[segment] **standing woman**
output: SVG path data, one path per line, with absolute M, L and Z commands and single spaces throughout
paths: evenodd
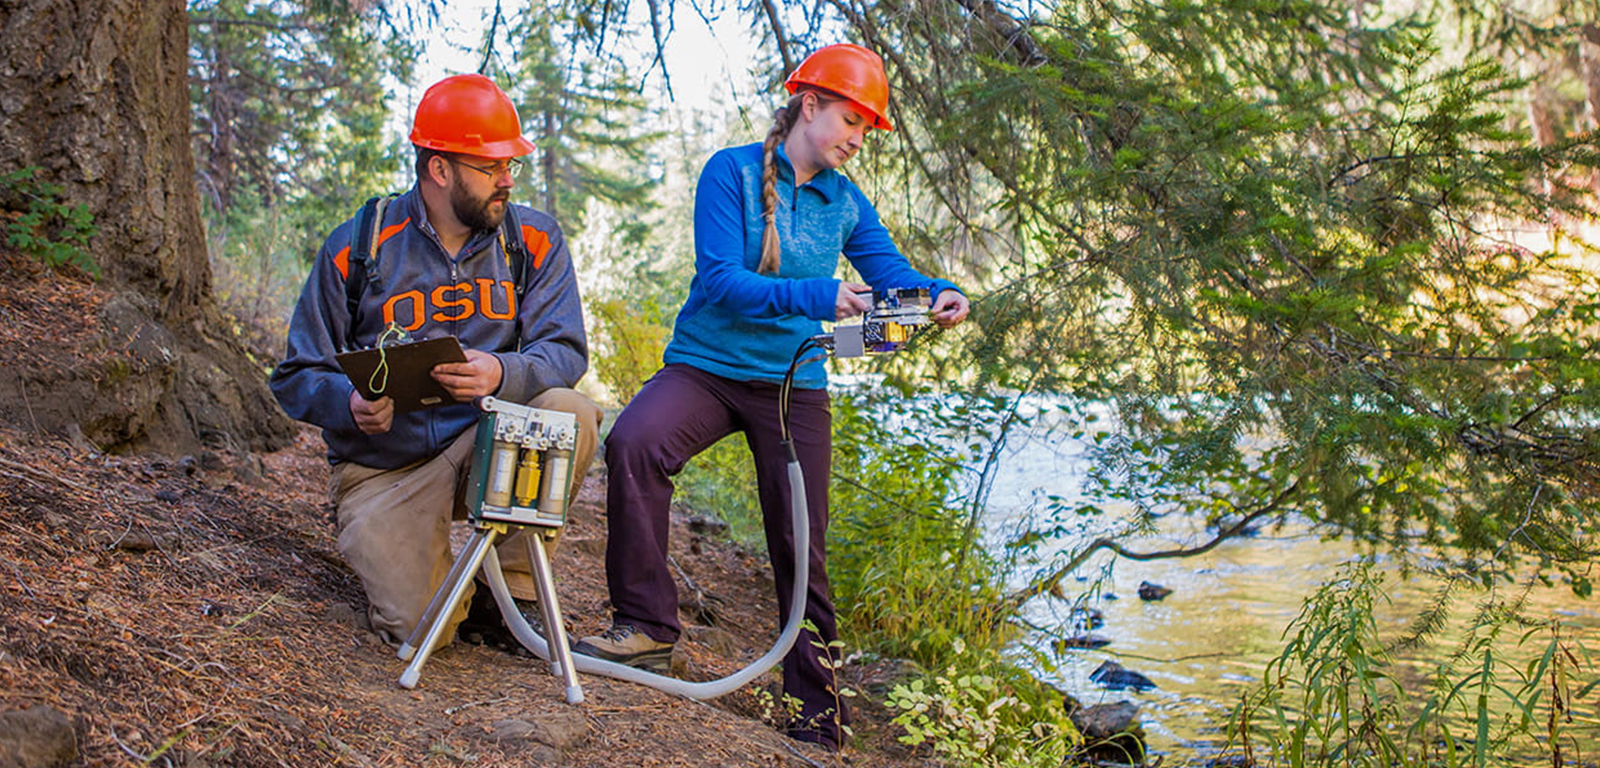
M 893 129 L 885 117 L 889 89 L 880 56 L 858 45 L 841 44 L 818 49 L 786 80 L 791 100 L 777 112 L 765 142 L 721 150 L 708 161 L 699 179 L 694 216 L 696 272 L 660 369 L 622 411 L 607 440 L 609 536 L 606 561 L 614 625 L 601 635 L 582 638 L 575 650 L 606 660 L 648 668 L 666 668 L 681 630 L 676 587 L 666 559 L 673 476 L 694 456 L 735 431 L 743 432 L 756 464 L 758 489 L 782 619 L 788 612 L 795 566 L 785 451 L 780 444 L 779 394 L 793 354 L 806 339 L 821 332 L 820 322 L 860 316 L 871 304 L 857 294 L 869 287 L 834 278 L 840 253 L 877 289 L 927 287 L 935 298 L 930 317 L 945 328 L 967 317 L 969 301 L 953 284 L 921 275 L 901 255 L 864 194 L 837 170 L 857 152 L 870 128 Z M 791 435 L 805 475 L 811 531 L 806 617 L 818 632 L 803 634 L 783 662 L 785 694 L 801 702 L 799 714 L 789 725 L 789 736 L 838 749 L 847 716 L 822 650 L 836 639 L 836 623 L 825 567 L 831 428 L 826 369 L 819 358 L 797 369 L 790 404 Z

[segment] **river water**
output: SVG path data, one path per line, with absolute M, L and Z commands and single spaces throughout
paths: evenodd
M 1223 746 L 1228 713 L 1248 686 L 1254 685 L 1284 645 L 1284 630 L 1301 610 L 1303 601 L 1357 554 L 1351 544 L 1324 540 L 1304 526 L 1292 526 L 1223 544 L 1201 557 L 1144 562 L 1111 560 L 1109 553 L 1095 558 L 1064 584 L 1067 596 L 1092 595 L 1087 605 L 1102 612 L 1105 624 L 1092 633 L 1112 642 L 1102 649 L 1061 652 L 1054 682 L 1086 704 L 1137 702 L 1151 755 L 1166 755 L 1166 765 L 1202 765 Z M 1045 411 L 1026 433 L 1008 439 L 988 502 L 987 526 L 995 546 L 1040 506 L 1045 494 L 1076 499 L 1088 468 L 1085 445 L 1069 437 L 1075 426 L 1062 415 Z M 1397 568 L 1380 560 L 1393 603 L 1380 608 L 1380 632 L 1387 638 L 1401 636 L 1419 612 L 1433 601 L 1440 584 L 1426 575 L 1404 580 Z M 1526 597 L 1529 616 L 1562 618 L 1594 648 L 1600 645 L 1600 604 L 1574 596 L 1565 586 L 1533 589 Z M 1090 680 L 1090 673 L 1106 659 L 1148 676 L 1158 687 L 1144 692 L 1104 690 Z M 1578 710 L 1576 733 L 1587 759 L 1600 747 L 1600 728 L 1593 694 Z M 1202 543 L 1210 537 L 1202 530 L 1126 542 L 1132 550 L 1153 550 Z M 1029 604 L 1029 619 L 1045 627 L 1068 620 L 1067 603 L 1046 597 Z M 1404 654 L 1397 662 L 1424 672 L 1457 647 L 1437 644 Z M 1541 653 L 1547 636 L 1540 634 L 1519 650 L 1514 642 L 1523 633 L 1513 630 L 1498 653 L 1521 659 Z M 1137 587 L 1146 580 L 1173 590 L 1164 600 L 1147 602 L 1137 598 Z M 1457 602 L 1466 610 L 1486 596 L 1479 594 Z M 1048 648 L 1050 639 L 1039 635 L 1034 642 Z

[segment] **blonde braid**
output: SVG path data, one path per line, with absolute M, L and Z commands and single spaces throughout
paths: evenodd
M 762 241 L 761 256 L 757 271 L 762 274 L 776 274 L 782 266 L 779 239 L 775 219 L 778 197 L 776 189 L 776 172 L 775 151 L 778 145 L 784 141 L 798 118 L 804 91 L 794 95 L 785 107 L 779 108 L 774 114 L 774 122 L 764 142 L 763 149 L 762 203 L 765 226 Z

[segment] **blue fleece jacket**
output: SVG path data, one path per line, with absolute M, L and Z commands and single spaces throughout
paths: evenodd
M 519 304 L 499 229 L 476 232 L 454 258 L 450 258 L 428 220 L 417 188 L 391 201 L 384 214 L 375 263 L 369 263 L 369 277 L 354 320 L 356 348 L 373 346 L 391 320 L 406 329 L 414 340 L 455 335 L 464 347 L 494 353 L 502 363 L 503 379 L 495 397 L 521 403 L 552 387 L 572 387 L 587 370 L 587 346 L 577 283 L 564 235 L 551 216 L 527 207 L 516 207 L 529 257 L 524 275 L 525 295 Z M 353 219 L 336 228 L 318 252 L 290 323 L 286 358 L 274 369 L 268 383 L 289 416 L 322 427 L 330 462 L 351 461 L 374 468 L 395 468 L 433 457 L 476 421 L 480 412 L 469 402 L 395 415 L 390 432 L 367 436 L 356 427 L 348 405 L 353 387 L 334 357 L 347 346 L 352 320 L 348 309 L 345 276 L 355 227 Z
M 663 359 L 667 363 L 683 363 L 733 380 L 782 382 L 795 351 L 808 338 L 821 332 L 821 321 L 834 321 L 839 280 L 834 277 L 841 252 L 874 289 L 928 287 L 935 298 L 942 290 L 959 290 L 951 283 L 920 275 L 897 249 L 872 205 L 852 182 L 835 170 L 823 170 L 797 189 L 792 165 L 781 147 L 777 150 L 777 208 L 775 221 L 781 247 L 781 267 L 774 276 L 757 273 L 765 223 L 762 205 L 762 146 L 758 143 L 720 150 L 706 164 L 698 181 L 694 215 L 696 272 Z M 804 364 L 795 374 L 795 387 L 824 388 L 828 379 L 822 360 Z

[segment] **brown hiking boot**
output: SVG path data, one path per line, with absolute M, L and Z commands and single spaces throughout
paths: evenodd
M 573 651 L 604 660 L 648 670 L 660 672 L 669 670 L 674 644 L 656 641 L 634 626 L 626 624 L 615 624 L 600 635 L 584 637 L 573 647 Z

